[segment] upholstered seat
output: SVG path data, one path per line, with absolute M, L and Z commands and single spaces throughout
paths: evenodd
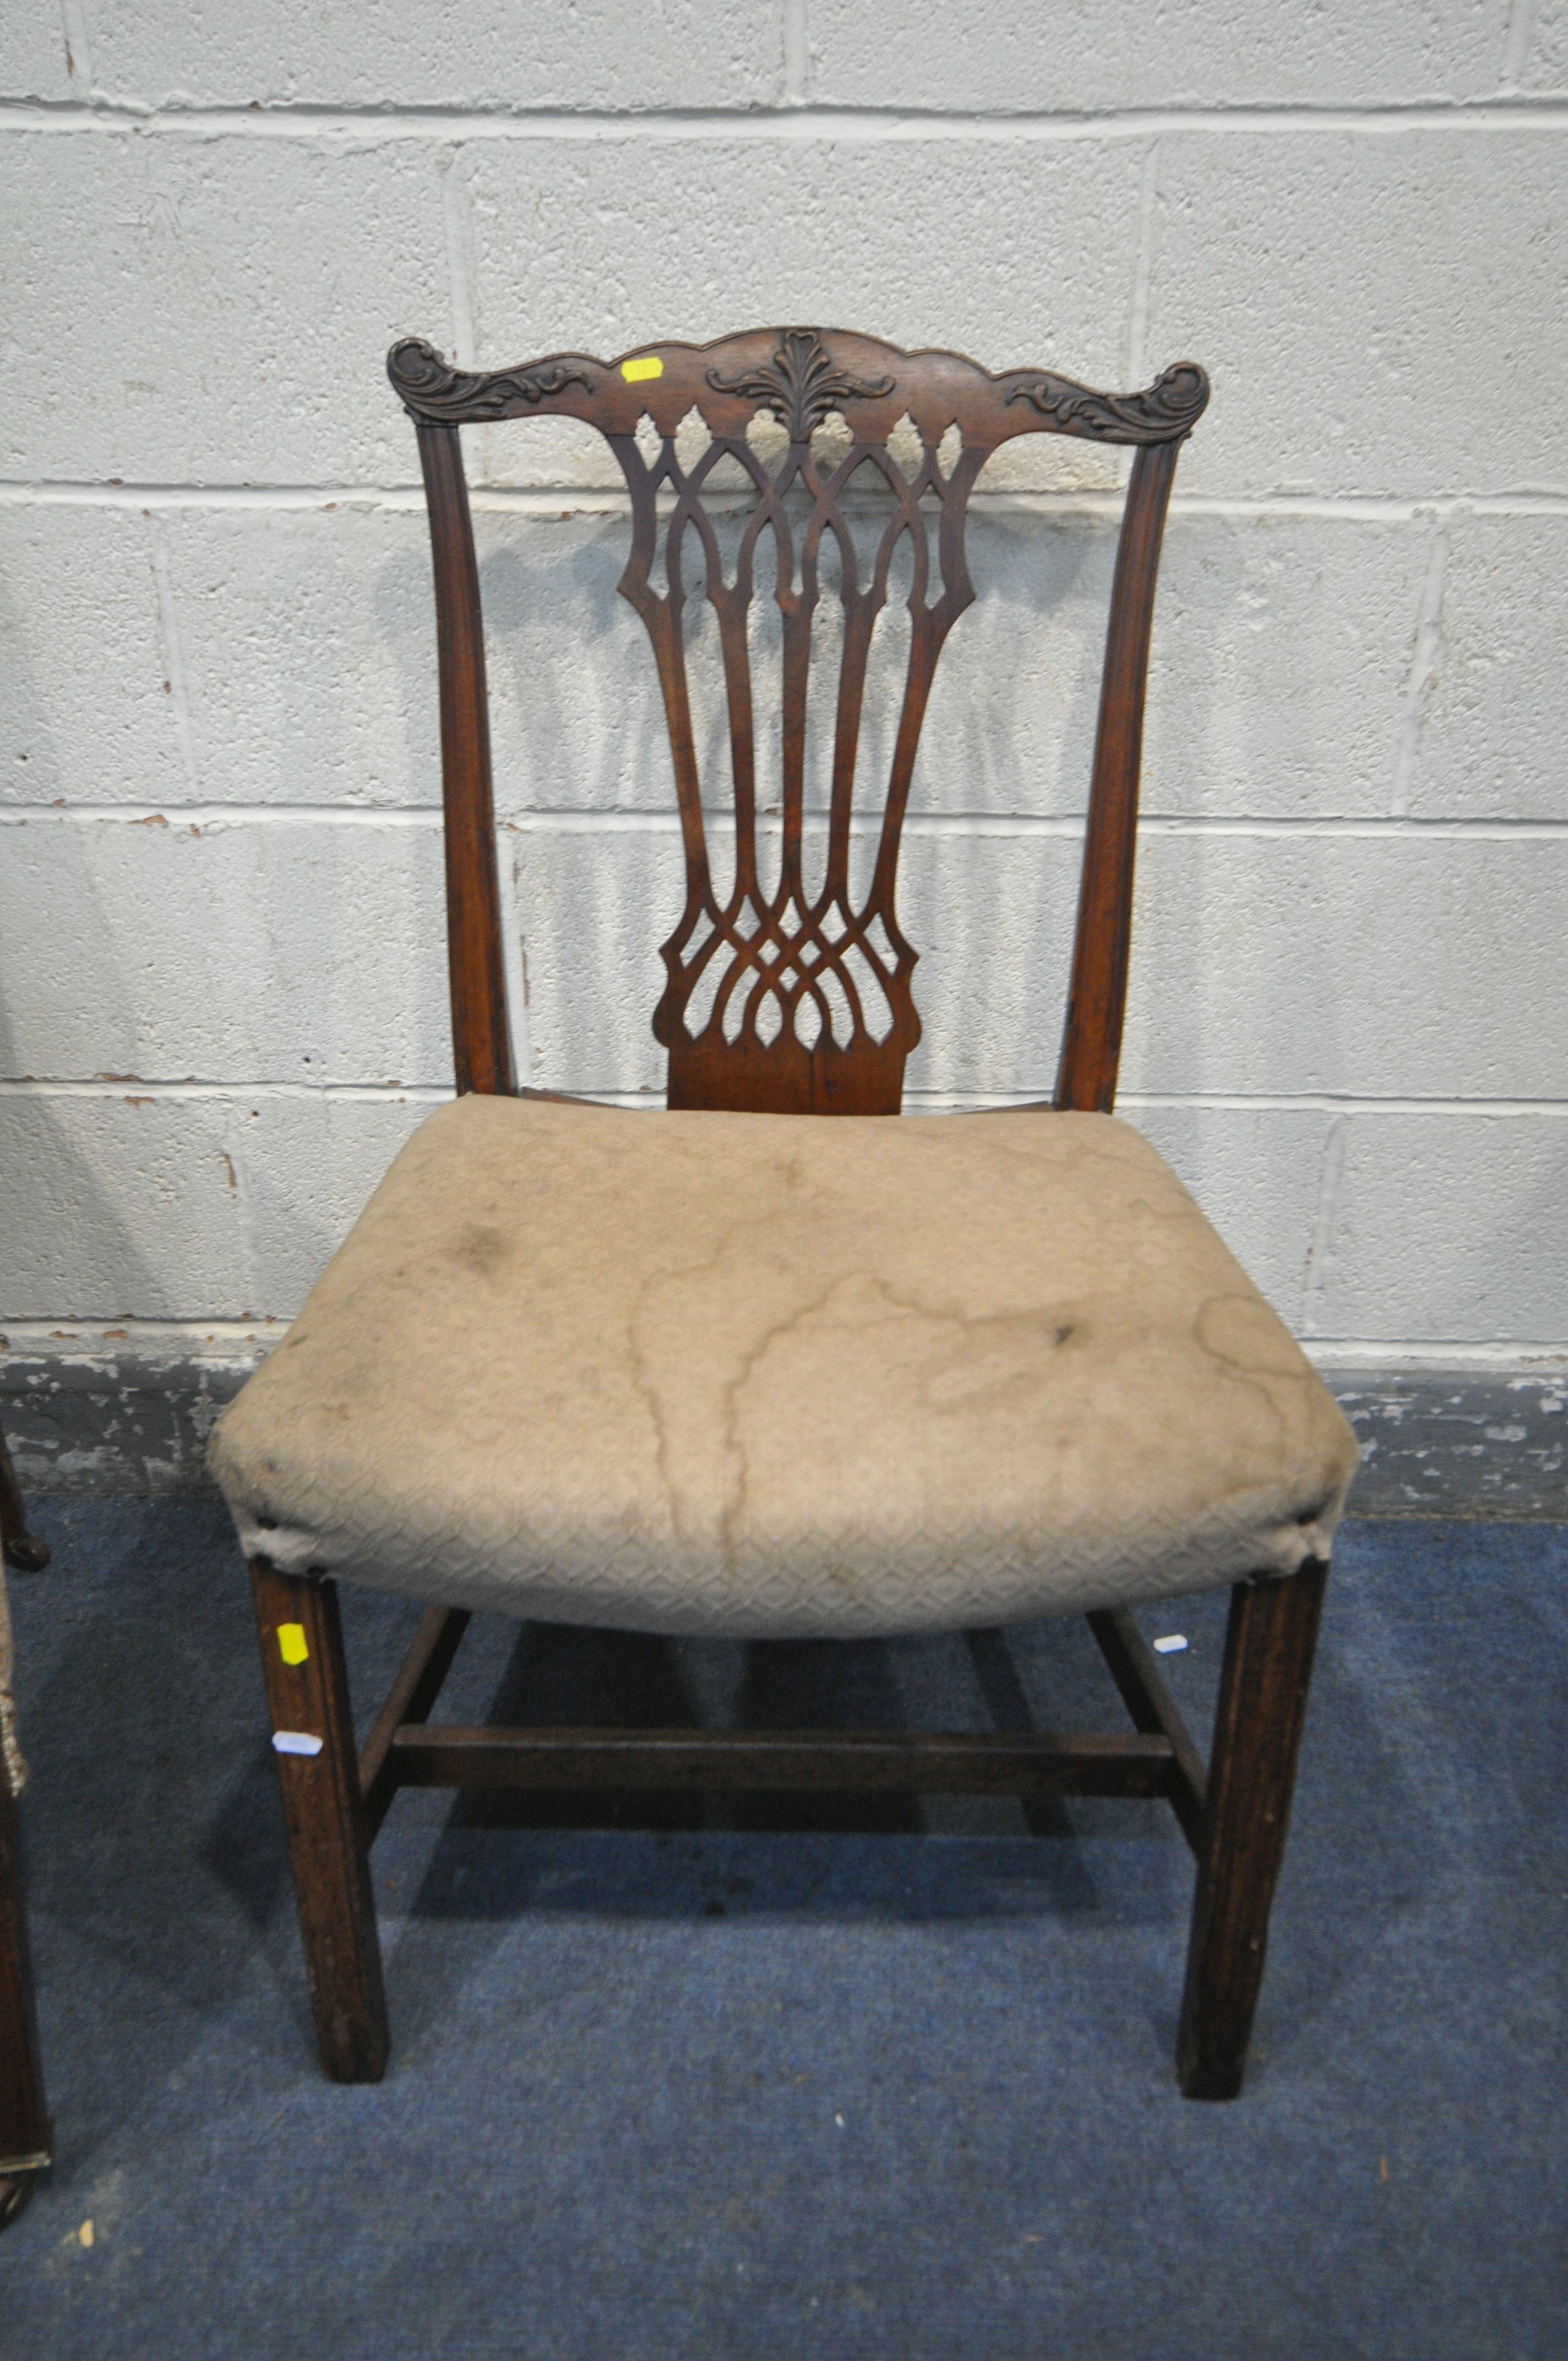
M 249 1553 L 455 1605 L 677 1634 L 853 1636 L 969 1626 L 1122 1603 L 1324 1557 L 1357 1452 L 1346 1422 L 1295 1343 L 1154 1148 L 1113 1116 L 1050 1112 L 905 1119 L 650 1113 L 470 1095 L 433 1115 L 401 1153 L 279 1350 L 219 1424 L 213 1459 Z

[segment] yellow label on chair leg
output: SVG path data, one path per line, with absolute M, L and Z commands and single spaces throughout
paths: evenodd
M 280 1656 L 285 1664 L 293 1666 L 305 1663 L 310 1653 L 304 1626 L 297 1621 L 279 1625 L 277 1634 Z

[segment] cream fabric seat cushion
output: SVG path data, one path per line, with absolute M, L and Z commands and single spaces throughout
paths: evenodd
M 403 1149 L 283 1342 L 218 1423 L 211 1455 L 247 1551 L 425 1599 L 579 1623 L 686 1634 L 883 1636 L 996 1622 L 1177 1593 L 1326 1554 L 1357 1449 L 1344 1420 L 1304 1356 L 1161 1159 L 1135 1130 L 1111 1116 L 1041 1112 L 892 1119 L 659 1113 L 469 1096 L 434 1114 Z

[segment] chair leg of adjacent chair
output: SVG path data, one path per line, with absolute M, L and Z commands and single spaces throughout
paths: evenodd
M 6 1764 L 0 1760 L 0 2229 L 21 2211 L 49 2158 L 50 2134 L 38 2044 L 29 1945 L 21 1890 L 16 1807 Z M 19 1571 L 38 1572 L 49 1564 L 49 1549 L 27 1531 L 25 1509 L 4 1434 L 0 1432 L 0 1551 L 5 1564 Z
M 1269 1911 L 1284 1850 L 1327 1566 L 1310 1560 L 1289 1579 L 1256 1578 L 1234 1586 L 1211 1759 L 1179 2048 L 1180 2086 L 1188 2097 L 1221 2100 L 1237 2096 L 1265 1962 Z
M 365 1824 L 335 1586 L 328 1579 L 288 1575 L 258 1557 L 250 1566 L 302 1932 L 322 2060 L 329 2077 L 350 2083 L 380 2080 L 389 2050 L 389 2031 Z
M 38 2037 L 29 1950 L 20 1885 L 16 1805 L 4 1769 L 0 1767 L 0 2228 L 18 2213 L 33 2188 L 38 2173 L 49 2163 L 50 2137 Z
M 23 1572 L 41 1571 L 49 1562 L 49 1548 L 27 1531 L 24 1504 L 4 1433 L 0 1431 L 0 1547 L 5 1564 Z

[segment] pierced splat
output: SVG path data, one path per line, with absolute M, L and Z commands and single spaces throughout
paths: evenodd
M 747 435 L 714 435 L 693 465 L 683 464 L 680 437 L 665 436 L 655 459 L 642 437 L 610 435 L 632 500 L 632 550 L 620 588 L 645 622 L 658 664 L 674 758 L 686 860 L 686 907 L 662 950 L 668 980 L 652 1024 L 668 1054 L 671 1105 L 897 1112 L 905 1057 L 920 1035 L 909 983 L 917 956 L 897 928 L 895 889 L 900 835 L 931 677 L 943 640 L 973 595 L 962 561 L 964 511 L 979 461 L 944 479 L 928 446 L 911 478 L 890 453 L 887 434 L 827 434 L 832 404 L 889 393 L 893 382 L 836 370 L 797 333 L 781 346 L 778 365 L 728 381 L 710 368 L 709 384 L 773 410 L 791 439 L 772 468 Z M 901 716 L 869 891 L 851 891 L 850 834 L 868 660 L 899 544 L 908 539 L 910 641 Z M 721 900 L 711 874 L 691 712 L 685 609 L 695 587 L 716 613 L 728 708 L 735 839 L 734 882 Z M 753 597 L 774 598 L 782 620 L 781 858 L 776 885 L 764 885 L 760 861 L 755 694 L 749 623 Z M 805 876 L 806 720 L 816 609 L 825 595 L 842 603 L 824 874 L 814 891 Z M 744 472 L 751 495 L 738 548 L 729 565 L 702 493 L 723 459 Z M 861 491 L 870 473 L 890 511 L 873 546 L 862 553 L 843 503 L 852 478 Z M 828 537 L 837 547 L 836 582 L 824 581 Z M 938 506 L 935 521 L 919 505 L 928 492 Z
M 991 452 L 1018 434 L 1048 432 L 1137 445 L 1114 590 L 1060 1104 L 1109 1104 L 1124 994 L 1132 834 L 1155 566 L 1176 451 L 1208 398 L 1202 371 L 1182 363 L 1142 394 L 1111 397 L 1038 369 L 993 376 L 950 352 L 906 353 L 868 337 L 796 327 L 734 336 L 707 347 L 663 344 L 611 363 L 566 353 L 491 375 L 455 370 L 414 340 L 393 347 L 389 374 L 420 428 L 436 539 L 449 815 L 475 843 L 489 825 L 489 782 L 471 541 L 453 428 L 463 421 L 544 414 L 574 416 L 598 428 L 616 453 L 631 499 L 632 544 L 620 588 L 648 629 L 663 687 L 685 852 L 686 905 L 661 950 L 667 977 L 652 1027 L 669 1054 L 669 1104 L 787 1112 L 897 1113 L 906 1057 L 921 1035 L 910 984 L 917 955 L 898 927 L 895 893 L 901 837 L 934 669 L 950 630 L 974 596 L 964 555 L 969 498 Z M 880 803 L 869 882 L 857 884 L 850 854 L 869 657 L 897 574 L 907 574 L 907 652 L 896 732 Z M 696 596 L 714 609 L 726 699 L 735 841 L 734 876 L 720 893 L 712 875 L 688 675 L 689 601 Z M 778 874 L 765 881 L 761 860 L 753 600 L 776 604 L 782 640 Z M 839 604 L 823 872 L 808 880 L 806 744 L 813 665 L 825 662 L 817 614 L 827 599 Z M 498 947 L 478 993 L 493 1073 L 505 1066 Z M 446 646 L 455 629 L 468 667 L 463 690 L 448 681 Z M 862 547 L 854 530 L 869 491 L 885 517 Z M 719 532 L 709 500 L 722 489 L 729 522 L 740 502 L 740 537 Z

